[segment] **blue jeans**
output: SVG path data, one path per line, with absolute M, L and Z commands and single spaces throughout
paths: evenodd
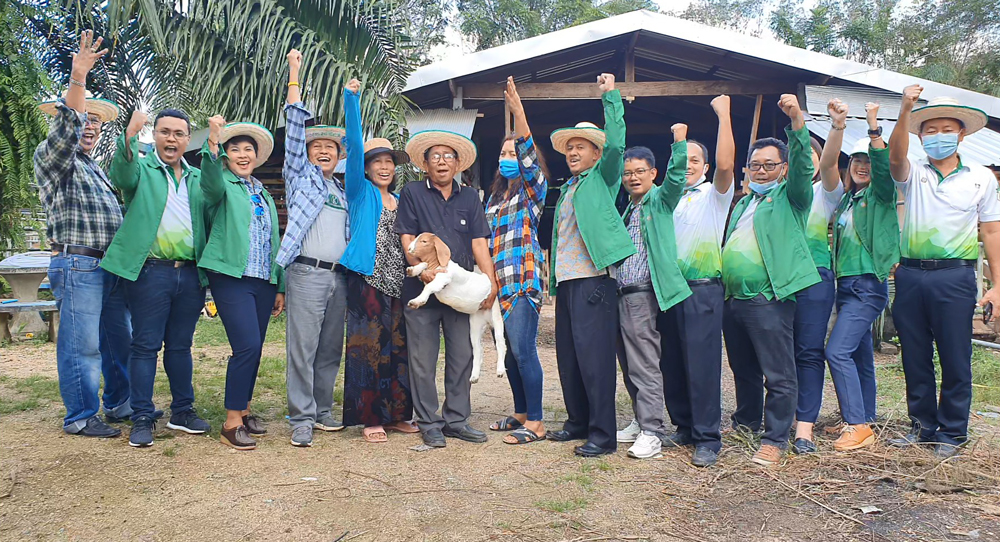
M 64 421 L 64 431 L 76 434 L 86 425 L 86 421 L 97 414 L 101 404 L 99 396 L 101 374 L 105 381 L 103 400 L 105 412 L 117 417 L 130 416 L 129 395 L 129 382 L 127 370 L 131 333 L 121 280 L 100 268 L 98 259 L 86 256 L 61 254 L 51 257 L 48 275 L 59 313 L 59 325 L 57 343 L 57 364 L 60 392 L 67 412 Z
M 505 340 L 507 344 L 507 353 L 505 359 L 505 367 L 513 396 L 515 413 L 526 413 L 528 421 L 542 421 L 542 403 L 543 371 L 538 357 L 537 346 L 537 334 L 539 313 L 525 297 L 517 300 L 505 321 Z
M 826 348 L 826 353 L 842 416 L 847 424 L 856 425 L 874 421 L 876 414 L 876 384 L 871 326 L 886 307 L 888 300 L 888 285 L 871 274 L 839 278 L 837 285 L 837 319 Z
M 129 367 L 133 413 L 132 420 L 137 420 L 139 416 L 153 416 L 154 408 L 152 400 L 158 353 L 163 346 L 163 364 L 170 386 L 172 397 L 170 408 L 173 415 L 193 408 L 194 394 L 192 382 L 193 366 L 191 351 L 194 330 L 205 302 L 205 290 L 200 286 L 197 269 L 193 266 L 177 268 L 146 262 L 135 282 L 127 282 L 127 295 L 132 317 L 133 337 Z
M 794 344 L 798 389 L 796 420 L 801 422 L 816 423 L 822 402 L 826 363 L 824 348 L 830 318 L 835 299 L 835 290 L 834 274 L 829 268 L 817 267 L 822 281 L 796 293 L 796 306 L 794 326 Z

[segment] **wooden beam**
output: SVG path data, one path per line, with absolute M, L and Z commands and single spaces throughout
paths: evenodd
M 758 130 L 760 118 L 762 107 L 763 96 L 758 94 L 756 101 L 750 137 L 750 141 L 748 147 L 757 139 Z
M 715 96 L 720 94 L 745 95 L 779 94 L 796 91 L 797 82 L 776 80 L 727 81 L 715 80 L 711 81 L 628 82 L 620 82 L 615 85 L 623 95 L 640 97 L 667 96 Z M 534 100 L 599 99 L 601 92 L 595 83 L 523 83 L 517 86 L 521 99 Z M 499 84 L 470 83 L 459 87 L 464 99 L 475 100 L 503 100 L 503 85 Z
M 635 83 L 635 46 L 639 36 L 639 32 L 637 31 L 633 34 L 625 53 L 625 83 Z M 626 95 L 625 100 L 631 103 L 635 100 L 635 95 Z

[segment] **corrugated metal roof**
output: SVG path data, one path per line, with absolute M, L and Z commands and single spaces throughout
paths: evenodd
M 1000 134 L 988 128 L 984 128 L 976 133 L 966 136 L 959 147 L 959 152 L 964 163 L 983 165 L 1000 165 Z M 868 139 L 867 131 L 868 127 L 866 121 L 861 119 L 848 119 L 842 149 L 844 154 L 850 151 L 854 144 L 863 139 Z M 826 140 L 830 129 L 830 123 L 828 119 L 813 119 L 807 120 L 806 125 L 812 133 Z M 911 160 L 920 160 L 926 157 L 918 136 L 911 133 L 908 155 Z M 883 128 L 883 134 L 886 139 L 893 133 L 896 123 L 891 120 L 881 120 L 880 123 Z
M 828 116 L 827 105 L 831 99 L 837 98 L 848 105 L 850 117 L 865 118 L 865 104 L 869 102 L 879 103 L 878 119 L 897 119 L 901 102 L 901 92 L 895 92 L 873 89 L 869 87 L 854 87 L 831 85 L 823 86 L 805 85 L 806 109 L 810 115 L 823 116 Z M 924 105 L 928 102 L 922 98 L 917 104 Z
M 542 35 L 421 67 L 410 75 L 404 92 L 576 47 L 642 30 L 651 33 L 696 45 L 706 50 L 723 51 L 851 82 L 899 93 L 907 85 L 917 83 L 923 85 L 925 98 L 949 96 L 965 104 L 983 109 L 992 117 L 1000 119 L 1000 98 L 930 81 L 787 45 L 658 13 L 640 10 Z M 729 70 L 718 70 L 716 77 L 735 79 L 746 77 Z

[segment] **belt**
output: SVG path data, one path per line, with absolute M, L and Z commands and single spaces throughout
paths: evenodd
M 618 295 L 624 295 L 633 293 L 646 292 L 650 292 L 654 291 L 652 283 L 648 282 L 643 283 L 635 284 L 625 286 L 618 288 Z
M 926 270 L 933 270 L 954 268 L 963 267 L 975 267 L 977 260 L 955 259 L 920 259 L 900 258 L 900 264 L 905 267 Z
M 145 262 L 146 265 L 163 266 L 167 266 L 175 268 L 180 268 L 190 266 L 194 266 L 196 262 L 193 260 L 171 260 L 151 258 L 147 258 Z
M 696 286 L 717 284 L 722 285 L 722 279 L 717 277 L 715 278 L 705 278 L 699 279 L 687 280 L 687 284 L 690 286 Z
M 317 268 L 330 270 L 341 273 L 346 272 L 346 268 L 340 264 L 303 256 L 297 256 L 293 261 L 297 263 Z
M 76 245 L 67 245 L 55 243 L 51 244 L 53 255 L 60 253 L 80 255 L 91 257 L 98 259 L 102 259 L 106 255 L 104 251 L 99 250 L 84 246 Z

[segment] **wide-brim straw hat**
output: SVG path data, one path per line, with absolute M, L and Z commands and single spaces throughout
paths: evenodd
M 566 154 L 566 149 L 568 141 L 574 138 L 582 138 L 591 142 L 600 149 L 603 149 L 606 141 L 606 136 L 605 132 L 594 124 L 589 122 L 579 122 L 575 127 L 558 129 L 551 133 L 550 139 L 554 149 L 561 154 Z
M 382 138 L 374 138 L 365 142 L 364 147 L 364 160 L 366 163 L 372 158 L 381 154 L 389 154 L 393 159 L 396 166 L 410 162 L 410 156 L 404 151 L 394 149 L 392 144 L 388 139 Z
M 94 97 L 91 92 L 85 90 L 85 101 L 88 114 L 93 114 L 99 117 L 103 123 L 111 122 L 117 119 L 120 113 L 120 108 L 113 102 L 103 99 Z M 57 114 L 57 106 L 60 100 L 49 100 L 39 104 L 39 109 L 44 113 L 48 115 L 53 116 Z M 64 100 L 68 90 L 61 94 Z
M 964 126 L 966 135 L 977 132 L 988 124 L 988 115 L 983 111 L 977 108 L 961 105 L 957 100 L 946 97 L 940 97 L 931 100 L 928 104 L 912 111 L 909 126 L 910 133 L 919 134 L 922 123 L 931 119 L 944 118 L 952 118 L 961 122 Z
M 335 142 L 340 150 L 340 159 L 346 158 L 346 152 L 344 148 L 343 139 L 346 133 L 345 129 L 341 127 L 328 125 L 314 125 L 306 128 L 306 144 L 318 139 L 329 139 Z
M 405 149 L 412 162 L 421 170 L 427 172 L 428 168 L 424 156 L 425 151 L 435 146 L 448 146 L 458 153 L 458 172 L 466 171 L 477 159 L 477 149 L 475 143 L 467 137 L 453 132 L 441 130 L 426 130 L 414 134 L 407 143 Z
M 255 167 L 259 167 L 265 163 L 273 152 L 274 146 L 274 141 L 273 136 L 269 130 L 259 124 L 248 122 L 228 123 L 223 129 L 220 138 L 220 144 L 224 145 L 230 139 L 237 136 L 250 136 L 257 144 L 257 157 L 255 163 Z

